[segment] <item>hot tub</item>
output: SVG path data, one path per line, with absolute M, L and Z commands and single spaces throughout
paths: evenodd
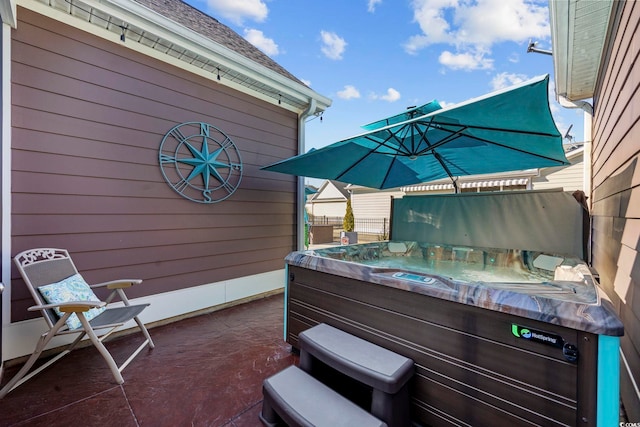
M 411 387 L 413 421 L 420 425 L 484 425 L 605 426 L 618 418 L 618 345 L 624 328 L 588 266 L 579 258 L 523 249 L 498 249 L 408 241 L 387 241 L 290 253 L 286 258 L 287 270 L 285 334 L 287 341 L 295 347 L 298 333 L 320 322 L 327 323 L 413 359 L 416 364 L 416 374 Z

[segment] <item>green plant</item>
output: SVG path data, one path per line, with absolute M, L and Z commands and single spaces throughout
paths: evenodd
M 353 232 L 354 230 L 355 225 L 353 212 L 350 199 L 347 199 L 346 210 L 343 220 L 343 230 L 347 232 Z

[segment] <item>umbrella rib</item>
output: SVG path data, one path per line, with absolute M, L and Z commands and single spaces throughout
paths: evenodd
M 370 150 L 370 153 L 375 152 L 378 148 L 383 147 L 393 150 L 402 154 L 409 155 L 410 153 L 406 151 L 406 148 L 394 133 L 390 133 L 388 138 L 381 142 L 376 140 L 369 137 L 364 138 L 374 143 L 378 145 L 378 146 Z M 398 148 L 387 143 L 393 138 L 399 144 Z
M 463 129 L 451 134 L 445 138 L 437 142 L 432 144 L 425 138 L 425 142 L 429 145 L 426 148 L 416 153 L 416 155 L 421 155 L 428 151 L 434 152 L 434 150 L 441 147 L 450 142 L 463 136 L 461 133 L 465 130 Z M 478 139 L 478 138 L 473 137 L 466 135 L 471 138 Z
M 462 127 L 457 131 L 454 132 L 447 129 L 443 129 L 447 132 L 451 132 L 448 136 L 435 143 L 431 143 L 426 136 L 428 129 L 434 127 L 430 122 L 422 135 L 421 140 L 427 144 L 427 148 L 426 148 L 414 154 L 418 155 L 422 155 L 424 153 L 429 151 L 434 152 L 435 149 L 453 140 L 458 138 L 461 133 L 466 129 L 466 127 Z
M 403 125 L 395 132 L 390 132 L 390 137 L 389 139 L 393 138 L 397 142 L 398 148 L 392 147 L 389 148 L 395 149 L 399 154 L 406 155 L 411 155 L 413 150 L 409 150 L 403 143 L 403 138 L 399 138 L 397 135 L 401 132 L 406 130 L 407 126 L 411 127 L 411 125 Z M 387 139 L 385 142 L 389 140 Z
M 560 135 L 558 135 L 546 132 L 528 131 L 519 130 L 484 126 L 472 125 L 456 125 L 451 123 L 441 122 L 434 120 L 430 122 L 441 127 L 439 128 L 446 131 L 453 132 L 445 127 L 448 126 L 459 126 L 465 129 L 472 129 L 494 131 L 498 131 L 508 133 L 512 133 L 530 135 L 555 137 Z
M 562 166 L 565 162 L 561 160 L 529 151 L 513 147 L 503 144 L 480 138 L 474 138 L 474 139 L 491 144 L 514 151 L 530 155 L 555 162 Z
M 392 169 L 394 164 L 397 160 L 397 156 L 394 155 L 391 163 L 387 169 L 386 173 L 382 181 L 381 182 L 381 187 L 384 188 L 386 182 Z
M 388 148 L 393 149 L 395 148 L 386 144 L 392 136 L 395 136 L 391 133 L 390 137 L 382 142 L 377 141 L 369 137 L 364 138 L 378 145 L 377 147 L 370 149 L 366 154 L 356 161 L 352 163 L 349 167 L 337 175 L 335 179 L 339 181 L 342 177 L 353 169 L 357 164 L 357 163 L 361 162 L 375 152 L 381 145 Z M 395 162 L 395 155 L 394 160 Z M 386 175 L 385 178 L 386 180 Z
M 486 127 L 471 126 L 461 127 L 457 130 L 453 130 L 444 128 L 441 123 L 439 129 L 451 134 L 447 137 L 423 150 L 417 154 L 423 154 L 424 152 L 431 151 L 444 145 L 452 141 L 453 140 L 461 137 L 463 132 L 469 129 L 476 129 L 502 131 L 506 132 L 544 136 L 555 136 L 555 135 L 544 133 L 526 132 Z M 555 162 L 561 165 L 566 163 L 552 157 L 542 155 L 507 145 L 494 141 L 467 134 L 463 135 L 467 137 L 482 142 L 526 154 Z
M 421 122 L 421 124 L 427 127 L 423 130 L 421 130 L 416 126 L 420 135 L 420 139 L 416 146 L 412 147 L 412 154 L 416 156 L 420 155 L 426 151 L 424 150 L 416 151 L 416 147 L 420 147 L 423 141 L 427 145 L 428 149 L 436 148 L 434 146 L 427 137 L 427 132 L 428 134 L 429 129 L 433 128 L 433 118 L 427 123 Z

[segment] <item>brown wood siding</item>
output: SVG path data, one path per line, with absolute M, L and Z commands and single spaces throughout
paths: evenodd
M 20 7 L 18 28 L 12 32 L 12 255 L 32 247 L 63 247 L 70 251 L 78 267 L 88 281 L 97 282 L 126 277 L 144 278 L 144 284 L 131 290 L 132 298 L 282 269 L 284 257 L 295 245 L 295 178 L 258 170 L 262 166 L 296 154 L 298 115 L 127 49 L 126 44 L 120 46 Z M 231 137 L 242 155 L 243 175 L 239 189 L 228 199 L 214 204 L 199 204 L 180 197 L 164 181 L 158 162 L 158 149 L 164 134 L 177 124 L 192 121 L 208 122 Z M 32 301 L 14 267 L 12 277 L 12 321 L 24 320 Z
M 601 276 L 601 283 L 616 307 L 625 327 L 625 334 L 621 340 L 622 351 L 631 372 L 630 376 L 625 365 L 621 365 L 621 395 L 629 420 L 640 420 L 640 403 L 632 382 L 631 375 L 636 384 L 640 384 L 640 254 L 640 168 L 638 164 L 640 156 L 640 73 L 639 60 L 640 46 L 638 42 L 640 19 L 640 3 L 624 1 L 620 21 L 611 44 L 609 60 L 600 76 L 594 102 L 592 167 L 593 187 L 592 199 L 593 205 L 593 264 Z

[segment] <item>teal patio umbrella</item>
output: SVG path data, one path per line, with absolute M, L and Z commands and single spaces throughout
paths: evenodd
M 448 177 L 456 184 L 455 177 L 564 165 L 568 164 L 562 145 L 562 138 L 551 115 L 548 102 L 548 88 L 549 76 L 545 75 L 526 82 L 442 109 L 436 101 L 366 126 L 367 132 L 297 156 L 263 167 L 264 170 L 302 176 L 333 180 L 380 189 L 392 188 L 431 181 Z
M 406 110 L 399 114 L 361 126 L 365 130 L 369 131 L 395 124 L 428 114 L 435 111 L 442 109 L 441 105 L 435 100 L 418 107 L 408 107 Z

